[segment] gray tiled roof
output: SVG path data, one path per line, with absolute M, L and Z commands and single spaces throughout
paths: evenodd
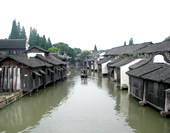
M 166 65 L 163 65 L 163 68 L 161 68 L 155 71 L 149 73 L 141 77 L 144 79 L 152 80 L 155 81 L 160 82 L 165 80 L 169 78 L 170 78 L 170 66 Z
M 0 49 L 8 49 L 11 48 L 9 49 L 14 48 L 16 49 L 17 48 L 21 48 L 25 50 L 26 48 L 26 39 L 0 39 Z
M 146 74 L 151 73 L 151 72 L 161 68 L 164 66 L 162 64 L 150 63 L 149 63 L 145 65 L 135 69 L 128 71 L 127 74 L 132 76 L 139 77 L 140 77 Z
M 130 45 L 122 46 L 113 48 L 109 50 L 108 51 L 105 55 L 118 55 L 122 54 L 123 56 L 123 54 L 134 55 L 132 54 L 136 53 L 136 51 L 141 49 L 147 47 L 147 46 L 152 44 L 152 42 L 147 42 L 140 44 Z
M 123 58 L 123 59 L 108 66 L 113 67 L 120 67 L 131 62 L 135 60 L 137 58 Z
M 102 64 L 107 62 L 112 59 L 110 58 L 105 58 L 97 62 L 97 64 Z
M 139 62 L 134 64 L 129 67 L 130 69 L 134 69 L 144 65 L 148 63 L 150 63 L 148 62 L 152 59 L 150 58 L 143 58 L 143 60 L 139 61 Z
M 34 46 L 30 48 L 23 53 L 28 53 L 31 49 L 35 49 L 34 48 L 39 50 L 43 52 L 50 53 L 50 51 L 44 49 L 39 46 Z
M 58 59 L 52 55 L 50 55 L 46 57 L 45 57 L 41 55 L 38 55 L 38 53 L 35 57 L 44 61 L 51 64 L 55 65 L 66 64 L 66 63 Z
M 156 43 L 140 50 L 139 50 L 135 52 L 139 54 L 140 53 L 153 53 L 159 51 L 170 51 L 170 41 L 162 41 L 164 42 Z
M 94 52 L 88 55 L 86 56 L 88 57 L 92 57 L 98 54 L 98 52 Z
M 3 60 L 9 58 L 10 58 L 16 61 L 29 67 L 35 68 L 36 67 L 48 66 L 47 67 L 52 66 L 50 64 L 46 63 L 45 63 L 35 58 L 33 58 L 33 57 L 28 59 L 26 55 L 24 54 L 20 54 L 18 55 L 9 55 L 2 59 Z

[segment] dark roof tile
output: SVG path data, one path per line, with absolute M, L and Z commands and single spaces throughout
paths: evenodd
M 137 58 L 123 58 L 123 59 L 119 61 L 114 63 L 111 65 L 109 66 L 112 67 L 120 67 L 131 62 Z
M 143 58 L 143 60 L 139 61 L 139 62 L 134 64 L 129 67 L 131 69 L 135 69 L 148 63 L 150 63 L 148 62 L 152 59 L 150 58 Z
M 132 76 L 139 77 L 152 72 L 153 71 L 154 71 L 163 67 L 163 65 L 161 64 L 151 63 L 149 63 L 145 65 L 135 69 L 128 71 L 127 74 Z
M 26 49 L 26 39 L 0 39 L 0 49 L 4 49 L 4 48 L 6 49 L 11 48 L 9 49 L 14 48 L 19 48 Z
M 146 79 L 159 82 L 163 81 L 169 78 L 170 78 L 170 66 L 164 65 L 163 68 L 161 68 L 152 72 L 149 73 L 141 77 L 144 79 Z

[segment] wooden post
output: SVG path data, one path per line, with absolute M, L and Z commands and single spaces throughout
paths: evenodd
M 32 96 L 31 91 L 30 89 L 30 98 Z
M 168 96 L 168 92 L 165 92 L 165 112 L 168 112 L 168 107 L 169 103 Z
M 38 92 L 38 87 L 36 90 L 37 94 Z
M 169 102 L 170 94 L 170 89 L 166 89 L 168 90 L 165 90 L 165 106 L 164 111 L 161 111 L 160 114 L 164 117 L 170 116 L 170 112 L 168 111 L 169 109 L 168 110 L 169 106 L 169 104 L 170 100 Z
M 147 82 L 143 81 L 144 82 L 144 86 L 143 99 L 142 101 L 139 101 L 139 105 L 140 103 L 143 107 L 146 103 L 146 97 L 145 99 L 146 95 L 146 83 Z

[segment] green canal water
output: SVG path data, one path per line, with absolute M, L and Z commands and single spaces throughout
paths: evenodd
M 170 133 L 170 118 L 164 118 L 160 115 L 158 111 L 153 108 L 149 106 L 142 107 L 137 99 L 133 98 L 128 98 L 127 90 L 121 90 L 117 88 L 115 83 L 110 80 L 107 76 L 102 77 L 102 76 L 95 72 L 88 72 L 89 77 L 86 79 L 81 79 L 80 76 L 79 69 L 73 68 L 76 70 L 71 70 L 69 75 L 67 79 L 57 83 L 56 85 L 47 87 L 46 89 L 40 89 L 38 93 L 34 92 L 31 97 L 27 96 L 23 98 L 11 105 L 1 110 L 0 111 L 0 132 L 5 133 L 17 133 L 15 132 L 23 133 L 27 132 L 36 133 L 134 133 L 138 132 L 143 133 Z

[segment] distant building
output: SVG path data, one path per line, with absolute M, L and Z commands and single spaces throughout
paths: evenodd
M 25 39 L 0 39 L 0 53 L 3 54 L 19 54 L 25 51 L 27 47 L 27 40 Z

